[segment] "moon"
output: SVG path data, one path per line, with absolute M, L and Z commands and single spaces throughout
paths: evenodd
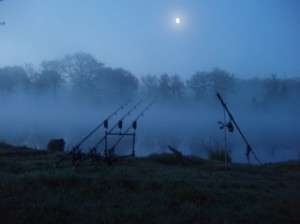
M 177 25 L 181 24 L 181 18 L 180 17 L 176 17 L 175 22 Z

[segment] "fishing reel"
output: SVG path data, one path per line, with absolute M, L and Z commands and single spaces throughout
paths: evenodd
M 232 122 L 230 121 L 226 123 L 220 121 L 217 123 L 221 126 L 219 127 L 221 131 L 222 130 L 226 129 L 231 133 L 235 132 L 234 131 L 234 126 Z
M 107 118 L 104 122 L 104 128 L 107 129 L 108 129 L 109 123 L 108 125 L 108 120 Z
M 123 122 L 124 121 L 120 120 L 118 122 L 118 128 L 121 130 L 123 127 Z
M 250 145 L 247 145 L 246 148 L 246 155 L 248 162 L 249 164 L 250 162 L 250 154 L 252 151 L 252 149 Z
M 138 121 L 135 121 L 132 123 L 132 127 L 135 131 L 136 130 L 138 125 L 137 122 Z

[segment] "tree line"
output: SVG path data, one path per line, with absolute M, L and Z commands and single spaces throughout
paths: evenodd
M 243 79 L 235 77 L 233 74 L 218 68 L 208 71 L 197 72 L 185 81 L 178 75 L 163 74 L 161 75 L 148 75 L 138 78 L 130 72 L 121 68 L 112 68 L 105 65 L 96 59 L 92 55 L 85 53 L 76 53 L 56 60 L 46 61 L 42 62 L 38 70 L 34 69 L 32 65 L 20 66 L 0 67 L 0 96 L 6 96 L 21 93 L 36 95 L 44 95 L 59 96 L 63 93 L 73 97 L 99 101 L 133 97 L 141 94 L 150 96 L 154 96 L 166 101 L 181 101 L 185 100 L 200 101 L 208 101 L 215 97 L 215 93 L 219 92 L 225 96 L 257 104 L 266 104 L 269 102 L 289 101 L 294 100 L 298 101 L 297 97 L 300 96 L 300 78 L 281 79 L 273 74 L 266 78 L 259 78 Z

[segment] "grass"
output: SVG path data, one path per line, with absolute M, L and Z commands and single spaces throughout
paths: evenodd
M 224 162 L 227 161 L 227 163 L 232 163 L 232 159 L 230 151 L 230 149 L 225 149 L 223 144 L 220 144 L 219 142 L 211 140 L 206 142 L 202 142 L 201 148 L 202 147 L 207 152 L 208 158 L 209 160 L 214 161 Z
M 229 170 L 223 169 L 223 163 L 206 161 L 195 157 L 187 158 L 185 162 L 178 161 L 174 156 L 168 154 L 154 155 L 145 158 L 122 160 L 110 167 L 102 162 L 95 164 L 87 160 L 82 162 L 78 168 L 74 169 L 71 165 L 70 160 L 66 160 L 58 167 L 54 165 L 58 158 L 55 154 L 41 153 L 32 150 L 14 151 L 10 154 L 4 149 L 5 153 L 0 153 L 0 209 L 1 223 L 75 223 L 126 223 L 243 223 L 300 223 L 300 163 L 296 162 L 276 164 L 270 164 L 262 166 L 232 165 Z
M 218 149 L 216 150 L 212 150 L 208 151 L 208 156 L 209 160 L 224 162 L 227 158 L 227 162 L 230 163 L 232 162 L 232 159 L 230 153 L 226 150 L 222 149 Z

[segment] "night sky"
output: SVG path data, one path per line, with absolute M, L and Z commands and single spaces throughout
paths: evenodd
M 0 66 L 9 65 L 31 63 L 38 65 L 42 60 L 59 58 L 66 54 L 80 51 L 89 52 L 106 64 L 113 67 L 123 67 L 137 75 L 169 73 L 187 77 L 198 70 L 208 70 L 215 67 L 219 67 L 234 73 L 241 77 L 262 76 L 275 72 L 282 76 L 300 76 L 300 1 L 296 0 L 155 0 L 148 1 L 140 0 L 5 0 L 0 5 L 0 20 L 6 20 L 6 26 L 0 26 Z M 175 24 L 176 17 L 181 18 L 181 24 Z

